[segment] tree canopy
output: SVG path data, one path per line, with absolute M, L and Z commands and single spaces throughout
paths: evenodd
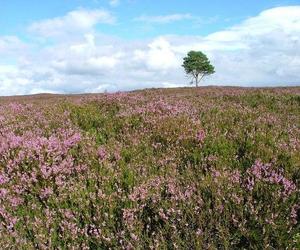
M 191 80 L 192 85 L 195 81 L 196 87 L 198 87 L 198 84 L 202 79 L 205 76 L 215 73 L 215 71 L 214 67 L 210 62 L 206 55 L 200 51 L 190 51 L 184 59 L 183 58 L 184 61 L 182 66 L 184 67 L 186 73 L 192 77 L 192 82 Z

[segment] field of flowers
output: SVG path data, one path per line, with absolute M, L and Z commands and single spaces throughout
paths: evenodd
M 300 88 L 251 89 L 235 88 L 190 88 L 159 90 L 148 90 L 125 93 L 74 96 L 46 95 L 23 97 L 0 98 L 0 249 L 300 249 Z

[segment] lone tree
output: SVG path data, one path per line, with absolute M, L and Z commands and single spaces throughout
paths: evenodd
M 182 66 L 184 67 L 186 73 L 192 77 L 191 85 L 195 82 L 197 88 L 198 84 L 202 79 L 205 76 L 215 73 L 214 67 L 210 62 L 206 55 L 200 51 L 190 51 L 184 59 L 183 58 L 184 61 Z

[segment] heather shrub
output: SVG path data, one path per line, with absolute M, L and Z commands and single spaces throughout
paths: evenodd
M 148 90 L 137 92 L 82 96 L 69 96 L 52 99 L 30 99 L 17 102 L 3 101 L 0 105 L 0 245 L 4 249 L 295 249 L 299 248 L 300 214 L 300 128 L 299 89 L 277 89 L 259 90 L 202 88 L 197 90 L 188 89 Z

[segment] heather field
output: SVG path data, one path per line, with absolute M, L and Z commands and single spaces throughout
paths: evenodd
M 59 95 L 44 95 L 0 98 L 0 249 L 300 249 L 300 88 L 272 88 L 268 89 L 205 87 L 206 88 L 156 89 L 123 93 L 63 96 Z

